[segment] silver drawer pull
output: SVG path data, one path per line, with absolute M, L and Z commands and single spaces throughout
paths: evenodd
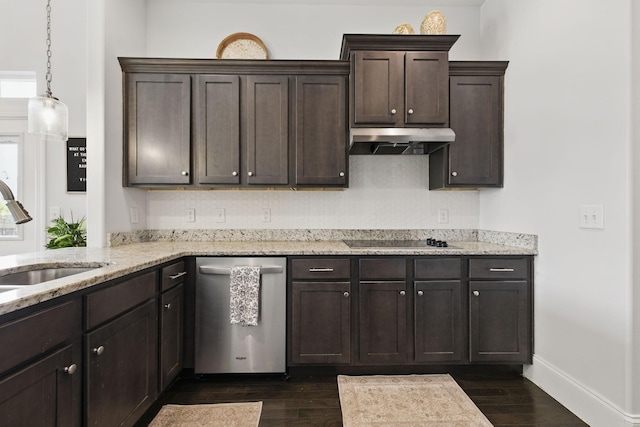
M 77 365 L 75 364 L 71 364 L 71 365 L 64 368 L 64 372 L 70 375 L 72 375 L 76 372 L 77 368 Z
M 423 296 L 424 294 L 425 293 L 421 290 L 417 292 L 418 297 L 419 296 Z
M 404 296 L 406 294 L 405 290 L 401 290 L 399 293 L 399 295 Z
M 513 272 L 516 270 L 513 268 L 490 268 L 489 271 L 492 272 Z
M 332 268 L 309 268 L 309 272 L 313 273 L 317 273 L 332 272 L 335 270 Z
M 102 355 L 105 349 L 104 350 L 104 346 L 98 346 L 100 347 L 93 348 L 92 352 L 95 354 L 99 356 Z
M 346 292 L 346 290 L 343 294 L 344 297 L 347 298 L 349 297 L 349 292 Z
M 172 306 L 171 307 L 171 303 L 168 303 L 164 305 L 164 308 L 168 310 L 170 310 Z
M 473 292 L 474 297 L 475 296 L 479 296 L 479 291 L 475 290 Z
M 186 275 L 188 273 L 185 271 L 178 273 L 174 275 L 170 275 L 169 278 L 170 280 L 174 280 L 181 277 Z
M 204 274 L 223 275 L 230 275 L 231 271 L 231 267 L 204 266 L 200 266 L 199 269 L 200 273 Z M 260 274 L 275 274 L 284 272 L 282 266 L 272 265 L 267 265 L 265 266 L 260 266 Z

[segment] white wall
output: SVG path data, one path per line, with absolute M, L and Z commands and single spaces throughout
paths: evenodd
M 631 96 L 631 0 L 618 0 L 607 4 L 594 0 L 566 0 L 562 2 L 547 0 L 488 0 L 482 8 L 482 37 L 488 59 L 505 58 L 511 60 L 506 76 L 505 151 L 505 189 L 480 193 L 480 229 L 517 230 L 539 235 L 539 255 L 536 260 L 535 306 L 535 364 L 526 374 L 593 426 L 621 425 L 622 419 L 640 421 L 639 407 L 630 403 L 631 377 L 631 271 L 631 207 L 632 147 L 630 114 Z M 579 205 L 603 204 L 605 214 L 605 230 L 579 229 Z
M 630 381 L 633 385 L 628 396 L 632 412 L 636 414 L 640 413 L 640 371 L 640 264 L 633 262 L 640 251 L 640 227 L 637 220 L 640 209 L 640 197 L 638 193 L 640 188 L 640 150 L 637 143 L 640 139 L 640 84 L 637 79 L 632 79 L 632 92 L 631 119 L 633 124 L 632 136 L 631 157 L 633 164 L 633 178 L 631 192 L 633 199 L 632 218 L 636 218 L 633 224 L 633 248 L 632 252 L 633 274 L 631 285 L 632 298 L 628 300 L 632 307 L 634 319 L 630 336 L 633 345 L 631 349 L 632 353 L 629 362 L 631 366 Z M 636 1 L 632 3 L 631 19 L 632 23 L 632 76 L 640 76 L 640 24 L 640 3 Z
M 477 191 L 429 193 L 427 177 L 427 158 L 394 158 L 352 157 L 350 170 L 351 188 L 344 191 L 316 192 L 264 191 L 187 191 L 171 192 L 122 189 L 120 178 L 107 179 L 107 232 L 120 232 L 140 228 L 298 228 L 359 228 L 365 226 L 376 228 L 436 227 L 457 228 L 477 228 Z M 339 59 L 342 33 L 391 33 L 397 24 L 408 21 L 418 32 L 422 17 L 437 6 L 361 6 L 234 3 L 219 3 L 204 1 L 152 1 L 147 3 L 146 38 L 146 51 L 134 53 L 114 50 L 112 55 L 126 56 L 214 58 L 218 44 L 229 34 L 241 31 L 255 33 L 266 43 L 271 59 Z M 478 59 L 479 7 L 438 7 L 448 17 L 448 33 L 463 34 L 450 53 L 451 59 Z M 114 98 L 107 112 L 107 128 L 114 131 L 107 144 L 112 162 L 107 169 L 111 173 L 119 173 L 121 150 L 121 100 L 116 101 L 117 93 L 115 89 L 107 91 Z M 211 207 L 224 207 L 227 211 L 226 223 L 216 223 L 210 212 Z M 450 223 L 437 225 L 435 213 L 439 207 L 450 210 Z M 134 206 L 140 210 L 142 221 L 136 225 L 129 224 L 129 208 Z M 264 223 L 256 211 L 262 208 L 272 209 L 272 222 Z M 195 224 L 186 222 L 186 208 L 197 208 Z M 146 205 L 141 205 L 140 193 L 147 197 Z M 107 21 L 107 28 L 116 25 Z
M 53 2 L 51 15 L 52 27 L 52 93 L 69 107 L 69 135 L 75 137 L 86 137 L 86 107 L 85 98 L 87 51 L 85 40 L 86 29 L 85 0 L 66 0 L 58 2 Z M 38 78 L 38 93 L 44 93 L 46 88 L 45 76 L 46 70 L 46 1 L 0 0 L 0 71 L 36 71 Z M 69 219 L 71 212 L 76 219 L 86 215 L 86 195 L 82 193 L 66 193 L 66 143 L 48 141 L 46 149 L 46 177 L 40 181 L 42 188 L 36 187 L 38 193 L 45 192 L 46 205 L 42 207 L 26 206 L 33 215 L 38 215 L 39 227 L 47 227 L 49 219 L 49 207 L 54 206 L 60 207 L 63 215 Z M 17 253 L 25 251 L 25 247 L 7 242 L 2 242 L 3 253 Z M 44 233 L 38 229 L 39 238 L 27 246 L 33 250 L 43 250 Z M 27 137 L 25 143 L 36 143 L 35 138 Z M 27 159 L 33 163 L 33 158 Z

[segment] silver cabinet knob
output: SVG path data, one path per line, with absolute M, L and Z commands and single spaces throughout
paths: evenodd
M 340 177 L 344 177 L 345 175 L 345 173 L 344 172 L 340 172 L 339 175 Z
M 186 171 L 182 171 L 181 174 L 183 176 L 188 176 L 188 172 Z
M 458 175 L 456 171 L 455 171 L 450 174 L 455 177 Z
M 346 290 L 343 294 L 344 297 L 347 298 L 349 297 L 349 292 L 346 292 Z
M 164 305 L 164 308 L 168 310 L 170 310 L 172 306 L 171 307 L 171 303 L 168 303 Z
M 76 364 L 72 364 L 64 368 L 65 373 L 72 375 L 76 372 L 77 368 L 77 366 Z
M 423 296 L 424 294 L 425 293 L 421 290 L 417 292 L 418 296 Z
M 104 350 L 104 346 L 98 346 L 100 347 L 93 348 L 92 352 L 97 355 L 99 356 L 99 355 L 103 354 Z
M 393 115 L 394 115 L 398 112 L 397 111 L 394 107 L 394 109 L 391 109 L 390 113 Z
M 237 171 L 233 171 L 232 174 L 232 176 L 237 176 L 238 174 L 238 172 Z
M 475 296 L 479 296 L 479 291 L 475 290 L 473 292 L 474 297 Z
M 407 293 L 403 290 L 398 293 L 402 296 L 403 296 Z
M 248 176 L 253 176 L 253 172 L 249 171 L 248 174 Z
M 408 109 L 407 113 L 409 114 L 407 115 L 411 115 L 415 112 L 414 111 L 411 107 L 410 109 Z

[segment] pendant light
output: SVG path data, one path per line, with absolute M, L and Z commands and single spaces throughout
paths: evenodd
M 68 138 L 68 110 L 67 106 L 52 95 L 51 86 L 52 77 L 51 68 L 51 1 L 47 0 L 47 38 L 46 42 L 47 46 L 47 69 L 46 76 L 47 90 L 43 95 L 29 99 L 28 108 L 28 133 L 44 135 L 59 138 L 65 142 Z

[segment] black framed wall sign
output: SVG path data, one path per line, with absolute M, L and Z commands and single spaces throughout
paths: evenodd
M 86 138 L 68 138 L 67 145 L 67 192 L 86 192 Z

